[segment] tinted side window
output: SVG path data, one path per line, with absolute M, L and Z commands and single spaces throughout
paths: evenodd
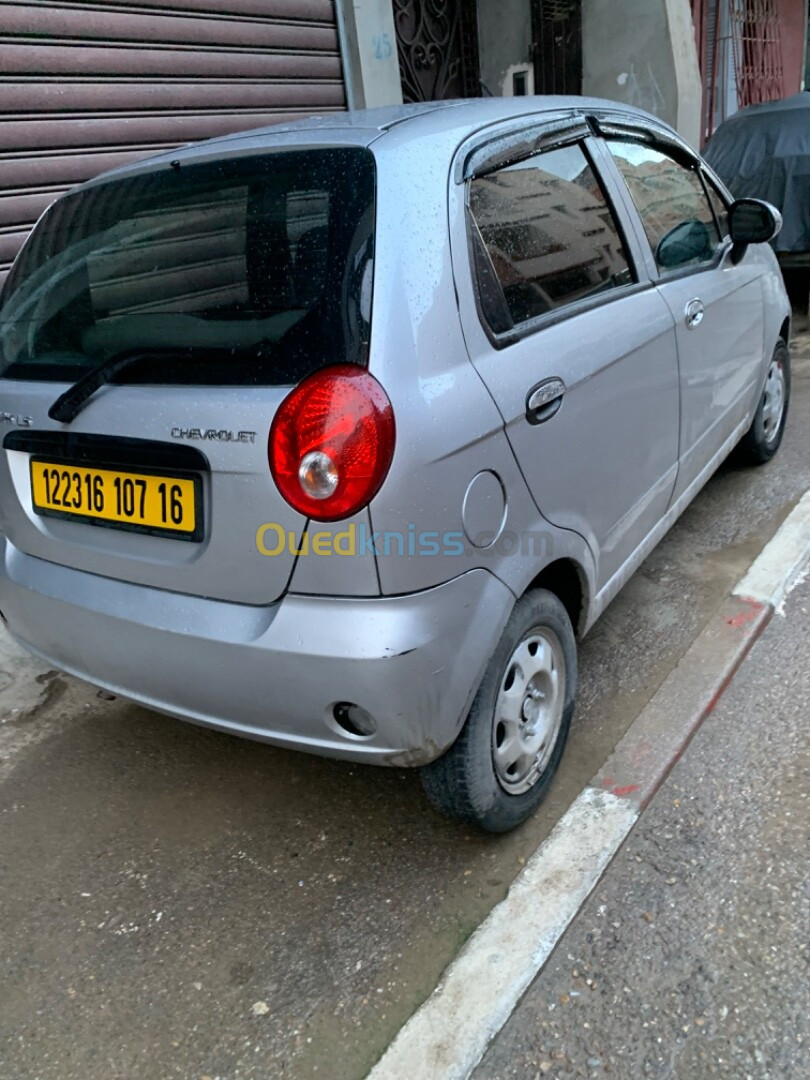
M 628 187 L 660 270 L 667 271 L 712 261 L 720 239 L 714 217 L 698 172 L 683 166 L 664 153 L 639 143 L 622 141 L 609 141 L 608 146 Z
M 543 153 L 470 181 L 469 204 L 478 250 L 476 259 L 479 289 L 491 294 L 491 283 L 483 280 L 481 261 L 487 259 L 505 300 L 507 323 L 518 324 L 604 290 L 631 283 L 632 277 L 616 224 L 595 175 L 581 146 L 575 145 Z M 489 315 L 490 305 L 483 305 L 485 315 L 495 331 L 509 328 Z

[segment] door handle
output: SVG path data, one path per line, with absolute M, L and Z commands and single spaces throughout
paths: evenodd
M 685 311 L 685 319 L 687 328 L 692 329 L 696 328 L 702 321 L 705 313 L 704 304 L 698 298 L 694 298 L 687 303 Z
M 542 423 L 552 418 L 560 409 L 566 388 L 564 381 L 556 376 L 542 382 L 530 390 L 526 402 L 526 417 L 529 423 L 535 425 Z

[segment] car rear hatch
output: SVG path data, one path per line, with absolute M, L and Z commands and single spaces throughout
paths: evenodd
M 20 253 L 0 297 L 0 383 L 3 451 L 0 455 L 0 526 L 14 547 L 30 555 L 109 577 L 179 592 L 247 603 L 270 603 L 284 592 L 295 564 L 295 543 L 286 542 L 272 558 L 257 550 L 256 531 L 267 522 L 299 539 L 307 521 L 280 496 L 269 471 L 267 439 L 272 418 L 291 387 L 317 368 L 336 363 L 366 364 L 369 346 L 375 181 L 373 157 L 365 147 L 269 149 L 218 160 L 183 159 L 86 185 L 59 200 L 47 212 Z

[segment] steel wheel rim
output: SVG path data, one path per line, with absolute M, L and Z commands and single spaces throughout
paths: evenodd
M 564 709 L 566 676 L 565 661 L 560 641 L 553 631 L 544 627 L 530 630 L 517 645 L 505 667 L 494 711 L 492 730 L 492 752 L 495 775 L 502 788 L 510 794 L 519 795 L 531 789 L 542 776 L 552 756 L 562 722 Z
M 768 371 L 763 398 L 762 420 L 763 436 L 766 442 L 770 444 L 776 439 L 780 430 L 785 408 L 785 376 L 782 363 L 777 360 L 773 360 Z

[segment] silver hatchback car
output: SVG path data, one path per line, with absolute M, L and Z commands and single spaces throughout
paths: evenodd
M 439 808 L 491 831 L 506 831 L 530 815 L 548 788 L 564 748 L 576 699 L 576 636 L 584 634 L 729 452 L 764 463 L 780 446 L 789 395 L 789 307 L 770 241 L 779 229 L 778 213 L 755 199 L 734 203 L 720 181 L 673 131 L 652 117 L 602 100 L 550 97 L 449 103 L 330 116 L 211 141 L 119 169 L 67 193 L 47 210 L 17 258 L 0 298 L 0 346 L 3 438 L 0 459 L 0 609 L 11 634 L 46 661 L 150 707 L 205 725 L 311 752 L 389 766 L 421 766 L 426 792 Z

